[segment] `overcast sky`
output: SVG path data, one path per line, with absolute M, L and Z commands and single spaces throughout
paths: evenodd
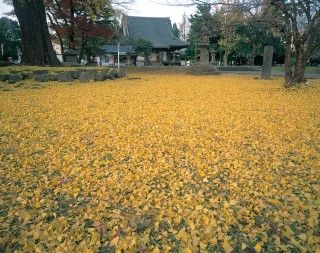
M 130 15 L 140 16 L 161 17 L 170 17 L 173 24 L 175 21 L 178 25 L 181 22 L 183 13 L 185 12 L 190 15 L 193 11 L 193 9 L 189 7 L 177 7 L 167 6 L 163 4 L 158 4 L 159 2 L 162 3 L 166 3 L 166 0 L 135 0 L 135 3 L 131 6 L 131 10 L 130 10 L 126 12 Z M 4 14 L 12 9 L 12 7 L 5 5 L 2 0 L 0 0 L 0 16 L 3 16 Z

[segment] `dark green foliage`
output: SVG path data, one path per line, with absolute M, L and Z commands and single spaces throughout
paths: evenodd
M 144 39 L 145 38 L 131 38 L 129 39 L 128 40 L 128 44 L 133 46 L 134 48 L 134 50 L 137 54 L 142 55 L 145 57 L 147 63 L 148 63 L 150 54 L 152 53 L 152 42 L 149 41 Z
M 172 27 L 173 33 L 173 35 L 177 38 L 181 37 L 180 36 L 180 32 L 178 28 L 176 23 L 173 23 Z
M 194 58 L 197 59 L 197 46 L 200 42 L 201 34 L 202 27 L 204 26 L 208 29 L 209 35 L 209 48 L 218 50 L 218 42 L 221 36 L 219 19 L 217 14 L 212 12 L 211 5 L 207 4 L 201 4 L 197 6 L 197 10 L 195 14 L 191 16 L 189 20 L 190 24 L 190 30 L 188 36 L 188 41 L 190 45 L 187 49 L 185 53 L 185 57 L 183 58 L 190 59 Z
M 275 35 L 272 31 L 272 27 L 266 23 L 258 22 L 253 19 L 253 20 L 248 19 L 245 23 L 241 23 L 237 25 L 236 30 L 236 34 L 240 37 L 234 48 L 234 57 L 243 57 L 247 59 L 248 63 L 254 64 L 254 57 L 263 55 L 263 50 L 264 46 L 271 45 L 275 47 L 275 55 L 274 59 L 279 63 L 283 63 L 284 48 L 284 44 L 280 37 Z
M 2 56 L 0 51 L 0 59 L 5 61 L 9 58 L 7 57 L 12 57 L 13 59 L 17 59 L 18 57 L 18 49 L 20 48 L 21 40 L 21 33 L 20 28 L 17 21 L 14 21 L 8 18 L 4 17 L 3 17 L 1 18 L 0 19 L 0 44 L 4 44 L 4 55 Z

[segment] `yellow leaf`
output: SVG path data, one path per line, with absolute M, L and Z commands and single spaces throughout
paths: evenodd
M 164 253 L 169 253 L 171 251 L 171 247 L 167 245 L 163 245 L 165 246 L 162 246 L 163 250 Z
M 214 197 L 216 198 L 211 198 L 210 200 L 210 204 L 213 205 L 214 205 L 219 202 L 219 197 Z
M 258 242 L 254 247 L 255 251 L 258 253 L 260 253 L 262 249 L 262 248 Z
M 180 230 L 176 237 L 181 240 L 188 240 L 189 238 L 189 236 L 183 228 L 182 230 Z
M 281 201 L 280 201 L 276 199 L 272 199 L 271 201 L 270 199 L 270 203 L 276 206 L 281 206 L 282 205 Z
M 215 238 L 213 238 L 209 240 L 210 243 L 214 245 L 217 244 L 217 239 Z
M 180 249 L 180 253 L 192 253 L 191 249 L 188 247 L 186 248 L 182 248 Z
M 110 243 L 114 246 L 117 246 L 119 241 L 119 236 L 117 236 L 113 239 L 112 239 Z
M 194 209 L 198 211 L 203 209 L 203 206 L 201 205 L 197 205 L 199 206 L 195 206 L 197 207 Z
M 307 238 L 305 234 L 301 234 L 298 236 L 302 241 L 306 241 L 307 239 Z
M 155 253 L 160 253 L 160 250 L 157 246 L 150 252 Z
M 232 252 L 233 248 L 229 243 L 225 240 L 222 245 L 225 252 L 228 253 Z
M 235 205 L 237 204 L 237 200 L 235 199 L 231 200 L 230 199 L 229 204 L 230 206 Z
M 207 246 L 207 244 L 200 242 L 200 249 L 205 250 Z

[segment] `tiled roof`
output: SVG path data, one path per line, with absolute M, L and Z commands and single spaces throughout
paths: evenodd
M 141 17 L 133 16 L 127 16 L 123 17 L 126 19 L 128 37 L 133 38 L 143 38 L 153 43 L 153 48 L 165 49 L 174 48 L 183 48 L 187 46 L 187 44 L 174 36 L 173 33 L 170 18 Z

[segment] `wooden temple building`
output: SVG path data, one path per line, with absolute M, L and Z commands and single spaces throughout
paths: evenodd
M 133 39 L 142 38 L 152 43 L 152 52 L 150 56 L 150 60 L 151 64 L 169 64 L 173 59 L 173 53 L 176 51 L 187 47 L 187 43 L 174 36 L 170 18 L 154 17 L 123 16 L 122 25 L 123 33 L 123 37 L 122 41 L 128 41 L 128 39 Z M 135 53 L 133 46 L 127 44 L 124 42 L 120 44 L 120 61 L 121 65 L 139 65 L 142 61 L 141 57 Z M 103 53 L 101 60 L 102 65 L 109 66 L 116 65 L 118 57 L 118 46 L 114 44 L 108 44 L 102 47 Z

